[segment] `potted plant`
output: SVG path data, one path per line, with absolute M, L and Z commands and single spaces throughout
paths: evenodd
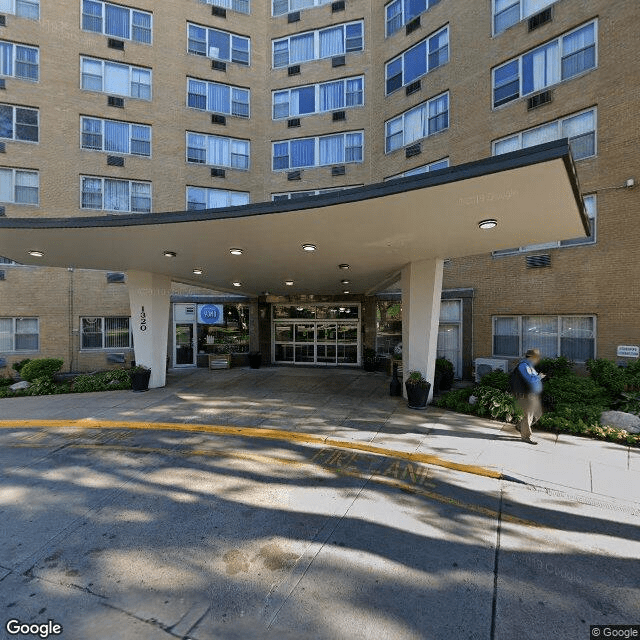
M 454 366 L 447 358 L 436 358 L 435 368 L 436 378 L 438 382 L 438 391 L 449 391 L 453 385 L 454 377 Z
M 373 348 L 364 348 L 363 353 L 363 367 L 365 371 L 369 372 L 373 372 L 377 370 L 378 362 L 378 358 L 376 352 Z
M 426 408 L 431 385 L 424 377 L 420 371 L 411 371 L 405 383 L 409 408 L 416 409 L 422 409 Z
M 249 364 L 250 368 L 255 369 L 260 369 L 262 357 L 261 352 L 251 352 L 248 354 Z
M 135 392 L 142 392 L 148 390 L 150 377 L 151 373 L 151 369 L 139 364 L 131 369 L 130 374 L 132 389 Z

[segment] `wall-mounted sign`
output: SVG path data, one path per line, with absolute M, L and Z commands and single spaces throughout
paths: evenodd
M 147 318 L 144 307 L 143 305 L 141 310 L 140 317 L 140 331 L 146 331 L 147 329 Z
M 623 357 L 636 358 L 640 357 L 640 346 L 622 345 L 617 347 L 617 357 Z
M 200 304 L 198 307 L 198 324 L 217 325 L 224 323 L 224 319 L 223 304 Z

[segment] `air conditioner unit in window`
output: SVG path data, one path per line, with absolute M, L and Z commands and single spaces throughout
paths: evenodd
M 0 26 L 6 26 L 6 16 L 4 15 L 0 15 Z
M 226 72 L 227 68 L 227 67 L 226 63 L 218 60 L 212 60 L 211 65 L 212 69 L 215 70 Z
M 331 7 L 332 13 L 340 12 L 345 10 L 345 0 L 336 0 L 332 3 Z
M 226 125 L 226 118 L 224 115 L 218 114 L 212 114 L 211 119 L 212 124 Z
M 120 156 L 108 155 L 107 158 L 107 165 L 110 166 L 124 167 L 125 163 L 124 158 Z
M 227 17 L 227 13 L 225 8 L 216 6 L 212 6 L 212 15 L 218 17 L 225 18 Z
M 552 102 L 552 94 L 551 90 L 547 90 L 536 94 L 528 98 L 527 105 L 527 109 L 530 110 L 534 109 L 548 103 Z
M 504 359 L 488 358 L 477 358 L 475 361 L 475 381 L 478 382 L 487 374 L 497 370 L 507 373 L 509 370 L 509 361 Z
M 225 178 L 226 177 L 226 173 L 225 169 L 213 167 L 211 169 L 211 177 L 221 178 Z
M 346 62 L 346 57 L 345 55 L 342 55 L 338 56 L 334 56 L 332 59 L 332 67 L 334 68 L 342 66 L 345 66 Z
M 292 118 L 287 121 L 287 124 L 288 128 L 296 128 L 301 126 L 301 123 L 300 118 Z
M 0 153 L 6 153 L 6 145 L 3 141 L 1 144 L 0 142 Z
M 6 89 L 6 83 L 4 78 L 3 78 L 1 79 L 0 80 L 0 90 L 2 90 Z
M 405 29 L 406 35 L 408 35 L 417 29 L 421 26 L 421 20 L 420 16 L 418 16 L 409 22 L 408 22 Z
M 552 7 L 548 7 L 548 8 L 544 10 L 529 18 L 528 25 L 528 30 L 532 31 L 545 24 L 552 21 Z
M 296 11 L 288 14 L 288 23 L 294 23 L 300 21 L 300 11 Z
M 108 106 L 120 108 L 124 108 L 125 105 L 124 98 L 120 97 L 110 96 L 108 96 Z
M 291 76 L 300 74 L 300 65 L 293 65 L 288 67 L 288 75 Z
M 111 48 L 118 50 L 124 51 L 125 47 L 125 45 L 124 41 L 118 39 L 112 38 L 108 38 L 108 47 Z

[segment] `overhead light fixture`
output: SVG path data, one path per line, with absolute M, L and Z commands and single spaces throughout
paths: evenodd
M 238 281 L 232 283 L 234 287 L 241 287 L 242 285 L 242 283 Z
M 230 248 L 229 251 L 231 255 L 235 255 L 238 256 L 243 254 L 243 249 L 239 248 Z
M 288 286 L 292 286 L 294 285 L 294 281 L 292 280 L 287 280 L 286 282 L 285 280 L 285 285 Z
M 350 269 L 350 265 L 345 263 L 339 265 L 338 268 L 342 270 L 348 270 Z
M 308 252 L 312 252 L 317 250 L 317 246 L 313 244 L 307 243 L 306 243 L 302 245 L 303 250 Z
M 44 256 L 44 252 L 39 250 L 29 250 L 27 253 L 32 256 L 35 257 L 42 257 Z
M 165 251 L 164 250 L 163 255 L 168 258 L 173 258 L 177 256 L 176 252 L 172 251 Z
M 296 309 L 298 312 L 302 312 L 304 309 L 304 307 L 296 307 Z
M 348 294 L 351 292 L 348 290 L 343 290 L 343 294 Z
M 199 268 L 195 268 L 197 269 L 193 269 L 193 273 L 196 275 L 201 275 L 203 274 L 203 270 Z
M 483 230 L 485 230 L 492 229 L 496 227 L 498 223 L 497 220 L 493 219 L 486 219 L 484 220 L 483 220 L 478 223 L 478 227 Z
M 342 279 L 344 280 L 341 280 L 341 284 L 346 285 L 350 284 L 350 280 L 346 279 Z

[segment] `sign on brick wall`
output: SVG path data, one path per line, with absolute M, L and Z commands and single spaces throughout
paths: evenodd
M 621 345 L 617 347 L 617 357 L 623 357 L 636 358 L 640 357 L 640 346 Z

